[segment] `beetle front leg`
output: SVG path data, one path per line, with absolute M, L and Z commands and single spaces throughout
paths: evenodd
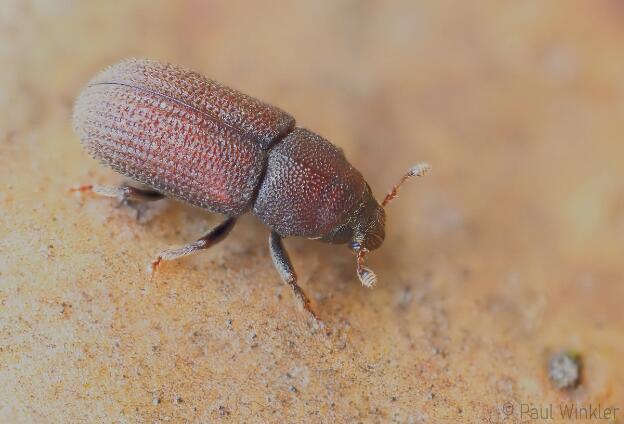
M 235 217 L 230 217 L 209 231 L 206 235 L 194 242 L 178 248 L 164 250 L 152 261 L 148 269 L 150 273 L 156 270 L 163 260 L 172 260 L 187 256 L 199 250 L 206 249 L 225 239 L 235 225 L 237 218 Z
M 305 310 L 313 316 L 315 320 L 320 321 L 317 315 L 312 308 L 310 300 L 305 293 L 297 283 L 297 277 L 289 257 L 285 249 L 280 235 L 273 231 L 270 235 L 269 242 L 271 255 L 274 265 L 284 282 L 288 284 L 292 289 L 295 296 Z

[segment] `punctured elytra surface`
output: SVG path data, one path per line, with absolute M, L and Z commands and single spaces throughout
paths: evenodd
M 294 127 L 294 119 L 281 110 L 208 79 L 196 73 L 168 64 L 145 60 L 128 60 L 112 66 L 94 78 L 78 98 L 74 112 L 74 126 L 87 150 L 99 160 L 127 177 L 148 185 L 168 195 L 209 210 L 231 216 L 238 215 L 249 210 L 261 178 L 266 161 L 266 149 L 275 141 L 287 134 Z

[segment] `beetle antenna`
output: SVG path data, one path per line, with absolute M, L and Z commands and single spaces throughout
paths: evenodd
M 368 251 L 366 248 L 362 248 L 357 251 L 357 274 L 362 284 L 366 287 L 373 287 L 377 281 L 377 277 L 375 273 L 370 269 L 364 266 L 365 256 Z
M 381 205 L 383 208 L 394 199 L 397 197 L 399 187 L 404 183 L 411 177 L 418 177 L 427 175 L 431 170 L 431 166 L 424 162 L 414 165 L 410 169 L 392 189 L 386 196 Z

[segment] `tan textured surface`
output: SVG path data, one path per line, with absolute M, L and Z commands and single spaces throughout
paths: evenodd
M 2 0 L 0 10 L 0 422 L 397 422 L 481 422 L 502 420 L 501 406 L 507 401 L 545 405 L 571 400 L 624 408 L 624 294 L 622 254 L 624 243 L 624 10 L 618 1 L 426 2 L 256 2 L 106 2 Z M 360 288 L 349 251 L 302 240 L 287 241 L 303 285 L 313 296 L 332 333 L 328 336 L 311 331 L 270 264 L 266 231 L 253 217 L 244 218 L 226 242 L 208 252 L 165 266 L 156 280 L 150 281 L 143 268 L 159 249 L 193 239 L 220 219 L 172 202 L 144 226 L 109 200 L 68 196 L 66 187 L 83 182 L 115 183 L 119 178 L 87 157 L 70 128 L 71 102 L 83 83 L 104 66 L 128 56 L 143 56 L 182 64 L 277 105 L 346 150 L 347 156 L 367 177 L 375 193 L 382 195 L 410 163 L 427 159 L 435 168 L 430 178 L 407 185 L 389 211 L 387 244 L 369 261 L 381 278 L 377 289 Z M 553 391 L 544 369 L 548 353 L 561 348 L 576 349 L 584 357 L 583 386 L 571 394 Z

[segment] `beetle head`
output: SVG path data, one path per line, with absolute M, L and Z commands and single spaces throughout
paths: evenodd
M 385 211 L 374 198 L 368 186 L 364 194 L 352 225 L 353 229 L 353 233 L 350 242 L 351 248 L 355 250 L 365 249 L 369 251 L 379 248 L 383 243 L 385 236 Z
M 360 280 L 364 286 L 370 287 L 374 286 L 377 280 L 376 274 L 370 269 L 365 266 L 365 256 L 370 251 L 379 248 L 383 243 L 385 236 L 385 206 L 397 197 L 398 188 L 411 177 L 426 175 L 431 169 L 428 164 L 422 163 L 412 167 L 391 190 L 386 196 L 381 204 L 377 203 L 368 187 L 364 194 L 359 207 L 355 214 L 352 226 L 353 230 L 350 246 L 356 255 L 357 259 L 357 273 Z

